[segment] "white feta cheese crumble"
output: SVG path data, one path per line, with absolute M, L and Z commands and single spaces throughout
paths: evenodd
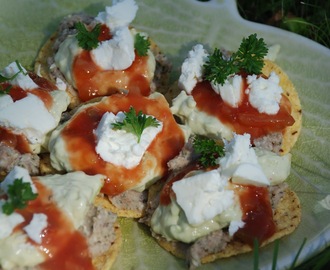
M 238 135 L 234 133 L 234 137 L 229 143 L 225 141 L 225 157 L 220 158 L 219 162 L 222 174 L 227 177 L 231 177 L 232 183 L 243 184 L 250 184 L 258 186 L 264 186 L 270 184 L 268 179 L 262 169 L 259 163 L 255 152 L 250 143 L 250 134 Z
M 24 90 L 39 88 L 39 86 L 31 79 L 27 73 L 26 69 L 18 63 L 14 62 L 13 62 L 6 67 L 5 67 L 1 74 L 2 75 L 8 78 L 10 78 L 16 74 L 18 75 L 9 82 L 13 85 L 17 85 Z M 21 68 L 22 72 L 20 70 Z
M 110 40 L 102 41 L 97 48 L 94 49 L 90 52 L 95 63 L 105 70 L 123 70 L 131 66 L 135 58 L 134 41 L 134 37 L 128 28 L 130 23 L 132 22 L 136 15 L 138 8 L 134 0 L 124 0 L 122 1 L 115 1 L 113 6 L 107 7 L 104 12 L 100 12 L 96 18 L 96 20 L 108 26 L 113 36 Z
M 242 76 L 238 75 L 233 75 L 235 76 L 230 76 L 225 80 L 224 85 L 211 83 L 211 85 L 214 91 L 219 94 L 224 101 L 232 107 L 237 108 L 241 103 L 243 95 L 243 80 Z
M 107 70 L 123 70 L 129 67 L 133 62 L 135 58 L 134 43 L 134 39 L 129 29 L 126 27 L 120 29 L 115 32 L 114 36 L 110 40 L 102 41 L 99 46 L 91 51 L 91 55 L 94 62 L 98 64 L 102 69 Z
M 41 213 L 34 213 L 31 222 L 22 229 L 26 232 L 30 239 L 39 244 L 41 244 L 42 240 L 42 232 L 47 226 L 47 217 L 45 214 Z
M 28 95 L 24 98 L 12 103 L 9 103 L 1 109 L 0 114 L 0 125 L 13 130 L 19 133 L 23 133 L 31 144 L 43 143 L 46 134 L 50 131 L 56 127 L 57 123 L 52 115 L 45 106 L 41 99 L 39 99 L 36 95 L 30 94 L 26 94 Z
M 135 134 L 121 130 L 114 130 L 112 124 L 116 122 L 122 122 L 126 117 L 125 113 L 120 111 L 116 115 L 111 112 L 108 112 L 104 114 L 98 126 L 94 132 L 95 132 L 97 144 L 95 149 L 102 159 L 118 166 L 123 166 L 129 169 L 137 166 L 140 162 L 145 152 L 157 135 L 162 129 L 162 123 L 158 121 L 159 125 L 156 127 L 148 127 L 144 129 L 139 142 L 137 141 L 137 137 Z
M 3 213 L 2 210 L 2 205 L 6 202 L 2 200 L 0 202 L 0 222 L 1 226 L 0 233 L 0 239 L 3 239 L 11 235 L 11 234 L 16 226 L 24 221 L 24 217 L 21 215 L 15 212 L 9 215 Z
M 113 33 L 116 29 L 123 27 L 127 27 L 134 19 L 136 15 L 138 8 L 138 7 L 134 0 L 124 0 L 122 1 L 113 1 L 113 5 L 111 6 L 106 6 L 105 11 L 99 12 L 99 13 L 95 19 L 100 22 L 107 25 Z
M 14 167 L 7 175 L 4 180 L 0 183 L 0 187 L 3 191 L 7 193 L 8 189 L 8 186 L 13 184 L 15 180 L 15 179 L 19 179 L 22 178 L 22 181 L 26 183 L 30 183 L 31 187 L 33 193 L 37 193 L 37 190 L 33 182 L 32 181 L 31 177 L 29 174 L 28 170 L 22 167 L 16 166 L 14 166 Z
M 190 225 L 191 224 L 196 225 L 211 219 L 217 215 L 220 214 L 231 206 L 234 202 L 234 192 L 231 190 L 226 190 L 225 188 L 228 182 L 228 179 L 220 175 L 218 170 L 212 170 L 207 172 L 194 175 L 173 183 L 172 188 L 176 195 L 176 200 L 177 202 L 183 210 Z
M 261 113 L 272 114 L 276 114 L 280 108 L 279 104 L 281 100 L 281 95 L 283 91 L 279 84 L 279 78 L 275 72 L 271 72 L 269 78 L 267 79 L 253 75 L 248 76 L 247 79 L 249 91 L 249 101 L 251 105 L 255 108 Z
M 245 224 L 246 223 L 241 220 L 234 220 L 230 222 L 228 230 L 230 236 L 233 236 L 238 230 L 239 229 L 244 227 Z
M 180 88 L 184 90 L 190 95 L 197 82 L 202 81 L 203 71 L 203 67 L 209 56 L 207 52 L 200 43 L 193 47 L 191 51 L 189 51 L 188 56 L 184 61 L 181 67 L 181 74 L 179 78 L 178 84 Z

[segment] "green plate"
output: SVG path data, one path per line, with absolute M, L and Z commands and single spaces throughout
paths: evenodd
M 208 2 L 199 2 L 195 0 L 174 0 L 162 1 L 145 0 L 137 1 L 139 8 L 137 16 L 133 24 L 139 29 L 148 33 L 169 57 L 174 66 L 171 77 L 172 81 L 178 77 L 180 64 L 193 44 L 202 43 L 212 48 L 221 47 L 232 50 L 237 49 L 243 37 L 256 33 L 270 45 L 279 44 L 281 49 L 276 61 L 288 74 L 299 92 L 303 110 L 303 131 L 293 150 L 292 170 L 288 182 L 298 195 L 301 201 L 302 211 L 302 221 L 295 233 L 281 239 L 277 265 L 281 269 L 290 265 L 305 236 L 307 240 L 300 257 L 299 263 L 317 254 L 330 244 L 330 166 L 329 156 L 330 150 L 330 50 L 310 40 L 289 32 L 243 20 L 239 15 L 234 0 L 212 0 Z M 102 1 L 82 0 L 78 1 L 60 0 L 13 0 L 2 1 L 0 11 L 0 69 L 17 59 L 27 68 L 31 67 L 38 50 L 54 30 L 63 16 L 80 10 L 95 15 L 107 5 L 111 5 L 111 1 Z M 177 259 L 163 251 L 149 235 L 148 230 L 131 220 L 121 220 L 124 240 L 121 253 L 114 267 L 116 269 L 185 269 L 185 262 Z M 203 269 L 240 269 L 253 269 L 253 258 L 252 253 L 234 257 L 203 266 Z M 260 251 L 260 269 L 270 269 L 273 246 L 269 245 Z M 319 202 L 326 199 L 328 209 Z

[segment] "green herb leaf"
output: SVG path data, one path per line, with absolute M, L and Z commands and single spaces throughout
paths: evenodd
M 135 40 L 134 45 L 136 51 L 139 56 L 146 56 L 148 51 L 150 47 L 150 42 L 148 38 L 144 36 L 139 33 L 138 32 L 135 36 Z
M 263 39 L 262 38 L 258 39 L 256 34 L 252 34 L 247 38 L 243 38 L 242 42 L 237 52 L 233 53 L 229 60 L 225 58 L 220 50 L 216 48 L 205 64 L 204 67 L 204 73 L 205 79 L 218 84 L 223 85 L 228 76 L 237 73 L 241 71 L 247 72 L 249 74 L 260 74 L 264 64 L 263 60 L 268 51 L 268 49 Z
M 113 128 L 127 131 L 136 135 L 138 139 L 138 143 L 139 143 L 144 129 L 148 127 L 158 127 L 159 123 L 156 118 L 155 118 L 151 116 L 147 116 L 140 111 L 137 115 L 136 112 L 134 108 L 130 107 L 129 111 L 125 113 L 125 119 L 121 122 L 117 122 L 112 124 Z
M 97 24 L 91 31 L 88 31 L 85 26 L 82 22 L 77 22 L 76 24 L 75 22 L 75 27 L 78 31 L 77 36 L 78 43 L 80 47 L 86 50 L 91 50 L 97 47 L 99 42 L 98 38 L 100 34 L 101 30 L 101 24 Z
M 26 71 L 25 73 L 22 67 L 19 63 L 18 60 L 15 60 L 15 62 L 19 70 L 19 71 L 15 73 L 15 74 L 10 77 L 6 77 L 0 74 L 0 83 L 8 82 L 14 79 L 19 75 L 17 74 L 23 73 L 21 74 L 27 75 Z M 4 88 L 1 84 L 0 86 L 0 96 L 2 95 L 9 94 L 10 90 L 13 87 L 10 85 Z
M 196 152 L 196 153 L 200 154 L 199 161 L 203 167 L 215 166 L 216 164 L 216 160 L 220 157 L 224 156 L 224 148 L 214 140 L 212 139 L 201 136 L 196 136 L 193 141 L 193 147 Z
M 27 202 L 31 200 L 34 200 L 38 195 L 37 193 L 33 193 L 30 183 L 25 182 L 24 183 L 22 178 L 19 178 L 14 180 L 13 184 L 8 186 L 8 192 L 7 190 L 8 199 L 3 205 L 2 207 L 3 213 L 9 215 L 13 213 L 15 209 L 22 209 L 26 207 L 27 206 Z

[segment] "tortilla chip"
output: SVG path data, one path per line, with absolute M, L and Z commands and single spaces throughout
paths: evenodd
M 274 221 L 276 225 L 276 231 L 274 235 L 265 241 L 263 242 L 261 246 L 264 246 L 293 232 L 298 226 L 301 220 L 301 214 L 300 203 L 299 199 L 295 193 L 291 190 L 288 187 L 285 192 L 274 213 Z M 254 249 L 249 245 L 236 240 L 232 240 L 234 241 L 229 242 L 225 248 L 225 249 L 217 253 L 211 254 L 201 258 L 201 264 L 209 263 L 221 258 L 225 258 L 252 251 Z M 180 243 L 172 241 L 166 241 L 165 238 L 160 237 L 156 237 L 156 240 L 161 247 L 168 251 L 175 256 L 182 259 L 186 259 L 184 251 L 181 247 Z
M 280 83 L 279 83 L 288 99 L 290 100 L 291 106 L 291 114 L 295 121 L 293 125 L 286 128 L 283 133 L 283 139 L 280 151 L 278 152 L 282 155 L 288 153 L 292 148 L 296 142 L 300 134 L 302 125 L 302 110 L 300 100 L 297 92 L 292 82 L 284 71 L 277 65 L 274 62 L 267 60 L 264 61 L 265 64 L 262 70 L 263 73 L 268 76 L 272 71 L 276 72 L 280 79 Z

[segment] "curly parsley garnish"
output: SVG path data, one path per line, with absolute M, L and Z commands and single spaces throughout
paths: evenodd
M 15 62 L 19 70 L 19 71 L 15 73 L 15 74 L 10 77 L 6 77 L 0 74 L 0 83 L 8 82 L 14 79 L 19 75 L 17 74 L 23 73 L 21 74 L 27 75 L 26 71 L 25 73 L 22 67 L 19 63 L 18 60 L 15 60 Z M 5 88 L 1 85 L 0 86 L 0 96 L 2 95 L 9 94 L 10 90 L 13 87 L 10 85 Z
M 139 56 L 146 56 L 148 51 L 150 47 L 150 42 L 148 38 L 144 36 L 139 33 L 138 32 L 135 36 L 134 47 L 136 51 Z
M 268 51 L 268 49 L 263 39 L 262 38 L 258 39 L 256 34 L 252 34 L 247 38 L 243 38 L 242 42 L 237 52 L 234 52 L 230 58 L 231 59 L 226 59 L 223 54 L 219 49 L 215 48 L 214 53 L 209 57 L 208 61 L 204 64 L 205 71 L 204 75 L 206 80 L 213 82 L 217 84 L 223 84 L 228 76 L 239 72 L 243 71 L 249 74 L 260 74 L 264 64 L 263 60 Z
M 101 30 L 101 25 L 100 23 L 95 26 L 91 31 L 88 31 L 85 26 L 82 22 L 78 22 L 76 23 L 75 24 L 75 28 L 76 28 L 78 32 L 76 38 L 77 36 L 78 43 L 80 47 L 86 50 L 91 50 L 97 47 L 99 42 L 98 38 L 100 34 Z
M 23 178 L 18 178 L 14 180 L 13 184 L 8 186 L 8 192 L 7 190 L 8 199 L 2 206 L 2 210 L 5 214 L 9 215 L 13 213 L 15 209 L 22 209 L 26 207 L 28 202 L 28 201 L 33 200 L 39 195 L 37 193 L 33 193 L 31 186 L 31 184 L 27 182 L 23 182 Z
M 212 139 L 201 136 L 196 136 L 193 140 L 193 147 L 197 154 L 200 154 L 199 161 L 203 167 L 215 166 L 216 164 L 216 160 L 220 157 L 224 156 L 224 148 L 214 140 Z
M 159 123 L 156 118 L 143 114 L 140 110 L 137 115 L 136 112 L 134 108 L 130 107 L 129 111 L 125 113 L 125 119 L 121 122 L 117 122 L 112 124 L 113 128 L 127 131 L 136 135 L 138 139 L 138 143 L 139 143 L 144 129 L 148 127 L 158 127 Z

